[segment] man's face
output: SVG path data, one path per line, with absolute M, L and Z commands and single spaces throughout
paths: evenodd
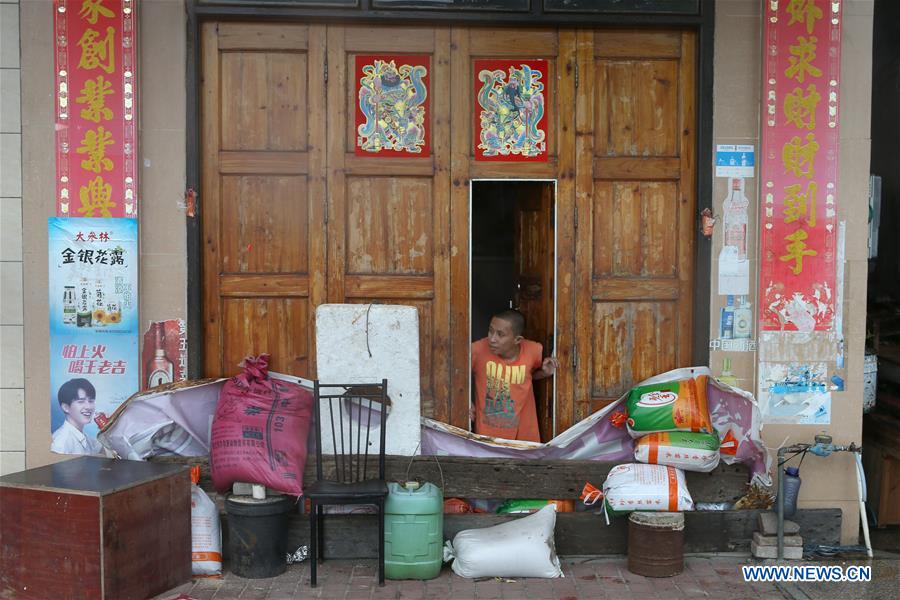
M 70 422 L 81 430 L 86 424 L 90 423 L 95 411 L 95 399 L 88 396 L 84 389 L 79 388 L 77 398 L 72 401 L 69 405 L 62 404 L 62 408 Z
M 518 344 L 523 337 L 514 334 L 511 324 L 506 320 L 495 317 L 490 322 L 488 333 L 488 338 L 489 346 L 492 352 L 497 355 L 506 358 L 512 358 L 518 353 Z

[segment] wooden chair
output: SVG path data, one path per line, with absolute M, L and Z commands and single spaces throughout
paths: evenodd
M 316 587 L 317 560 L 324 561 L 324 506 L 331 504 L 374 504 L 378 507 L 379 541 L 379 584 L 384 586 L 384 506 L 388 491 L 385 479 L 385 427 L 390 400 L 387 395 L 387 380 L 383 379 L 380 384 L 324 384 L 314 380 L 316 436 L 316 458 L 317 480 L 303 492 L 310 501 L 310 585 Z M 377 461 L 371 449 L 376 434 L 379 441 Z M 323 444 L 323 432 L 331 433 L 331 439 Z

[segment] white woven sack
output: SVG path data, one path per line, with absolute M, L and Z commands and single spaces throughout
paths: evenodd
M 444 548 L 444 561 L 454 559 L 451 568 L 457 575 L 467 578 L 490 577 L 524 577 L 557 578 L 563 576 L 555 549 L 554 534 L 556 515 L 555 506 L 549 505 L 531 515 L 491 527 L 461 531 L 454 538 L 452 544 L 448 541 Z
M 192 560 L 192 574 L 198 576 L 219 576 L 222 572 L 222 545 L 220 519 L 216 505 L 200 487 L 192 483 L 191 506 Z
M 646 464 L 625 464 L 612 467 L 602 487 L 607 506 L 615 512 L 642 511 L 656 511 L 673 512 L 693 510 L 693 501 L 687 488 L 683 472 L 679 469 L 669 466 Z

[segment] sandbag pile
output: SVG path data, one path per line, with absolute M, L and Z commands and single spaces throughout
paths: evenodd
M 631 390 L 626 401 L 628 434 L 635 439 L 634 457 L 640 464 L 618 465 L 611 470 L 603 486 L 606 509 L 614 514 L 636 510 L 651 511 L 676 511 L 693 510 L 693 501 L 686 486 L 683 471 L 709 472 L 715 469 L 720 460 L 718 435 L 711 421 L 707 400 L 707 375 L 639 386 Z

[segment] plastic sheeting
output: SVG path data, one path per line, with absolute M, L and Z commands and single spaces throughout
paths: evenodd
M 626 393 L 615 402 L 591 415 L 545 443 L 505 440 L 483 436 L 423 417 L 422 454 L 523 459 L 574 459 L 616 462 L 629 462 L 633 461 L 634 441 L 628 434 L 624 421 Z M 772 485 L 769 470 L 771 459 L 759 436 L 761 421 L 759 409 L 753 396 L 749 393 L 716 381 L 707 367 L 694 367 L 673 370 L 642 381 L 637 385 L 645 385 L 704 375 L 709 376 L 707 390 L 710 418 L 719 436 L 721 458 L 727 464 L 743 464 L 748 467 L 753 482 L 766 486 Z
M 226 379 L 181 382 L 135 394 L 119 407 L 97 437 L 111 456 L 140 460 L 156 455 L 202 456 L 209 453 L 209 430 L 220 390 Z M 422 418 L 422 453 L 427 455 L 525 459 L 569 459 L 592 460 L 620 463 L 633 461 L 634 444 L 625 427 L 625 394 L 615 402 L 571 427 L 546 443 L 505 440 L 483 436 L 427 418 Z M 647 379 L 638 385 L 657 383 L 701 375 L 710 375 L 707 389 L 710 417 L 719 437 L 721 459 L 727 464 L 743 464 L 747 466 L 755 483 L 771 487 L 770 467 L 771 459 L 759 436 L 761 420 L 757 403 L 751 394 L 714 380 L 707 366 L 673 370 Z M 269 376 L 295 382 L 299 379 L 270 372 Z M 313 387 L 309 380 L 300 379 L 301 385 Z

